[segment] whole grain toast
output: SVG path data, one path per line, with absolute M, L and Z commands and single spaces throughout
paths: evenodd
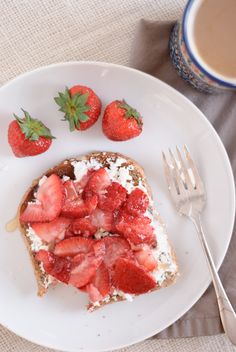
M 147 191 L 148 196 L 152 199 L 152 194 L 143 169 L 137 162 L 128 157 L 118 153 L 110 152 L 93 152 L 86 155 L 64 160 L 57 165 L 51 168 L 38 178 L 32 182 L 32 184 L 26 192 L 19 206 L 18 217 L 22 214 L 26 207 L 28 202 L 32 201 L 34 198 L 34 194 L 37 189 L 39 181 L 43 176 L 50 176 L 51 174 L 55 174 L 62 178 L 63 176 L 67 176 L 74 180 L 75 178 L 73 162 L 78 161 L 95 159 L 97 161 L 104 167 L 109 168 L 110 162 L 114 162 L 119 158 L 125 159 L 121 167 L 128 167 L 132 166 L 129 171 L 134 186 L 138 186 L 141 181 L 143 186 Z M 44 283 L 47 282 L 48 276 L 35 258 L 35 254 L 31 248 L 32 243 L 30 238 L 27 234 L 28 225 L 19 221 L 19 226 L 33 265 L 38 287 L 38 295 L 41 296 L 47 292 L 48 286 Z M 176 269 L 169 272 L 166 270 L 164 280 L 156 286 L 153 290 L 157 290 L 162 287 L 166 287 L 175 282 L 178 272 L 178 268 L 174 251 L 168 242 L 170 249 L 170 260 Z M 165 226 L 154 206 L 151 204 L 151 210 L 154 217 L 163 228 L 166 234 Z M 118 301 L 126 299 L 120 296 L 117 296 L 102 302 L 98 306 L 102 306 L 115 300 Z M 54 283 L 58 280 L 54 279 Z

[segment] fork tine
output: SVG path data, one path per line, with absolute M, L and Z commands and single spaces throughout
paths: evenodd
M 173 170 L 172 171 L 175 175 L 177 181 L 177 185 L 179 190 L 179 193 L 183 193 L 186 192 L 186 188 L 185 188 L 183 179 L 181 178 L 180 171 L 179 167 L 175 158 L 170 148 L 169 150 L 170 158 L 173 166 Z
M 186 145 L 184 145 L 184 149 L 185 155 L 191 170 L 192 170 L 193 175 L 195 180 L 195 188 L 200 190 L 204 192 L 204 186 L 200 176 L 196 167 L 192 159 L 188 149 Z
M 184 175 L 185 181 L 184 183 L 186 187 L 186 189 L 193 188 L 194 188 L 195 184 L 194 186 L 193 183 L 189 175 L 189 173 L 186 166 L 185 162 L 184 162 L 180 151 L 178 147 L 176 145 L 176 151 L 178 156 L 178 160 L 181 166 L 181 169 Z
M 170 192 L 174 192 L 174 191 L 178 194 L 179 194 L 179 190 L 177 186 L 177 182 L 173 175 L 172 176 L 172 171 L 168 163 L 164 152 L 162 151 L 163 162 L 164 170 L 166 178 L 167 184 L 168 184 L 168 188 Z

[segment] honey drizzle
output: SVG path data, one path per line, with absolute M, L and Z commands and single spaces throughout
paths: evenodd
M 18 227 L 18 213 L 14 218 L 7 222 L 7 224 L 5 226 L 6 231 L 9 232 L 14 232 Z

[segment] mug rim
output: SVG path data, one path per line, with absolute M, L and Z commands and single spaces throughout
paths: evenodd
M 183 13 L 182 28 L 182 33 L 184 42 L 188 51 L 188 53 L 190 57 L 193 62 L 207 77 L 211 79 L 217 83 L 226 87 L 235 88 L 236 88 L 236 84 L 231 83 L 223 80 L 215 76 L 207 71 L 198 61 L 191 49 L 191 46 L 188 38 L 187 31 L 187 20 L 191 10 L 194 1 L 197 1 L 195 0 L 188 0 Z

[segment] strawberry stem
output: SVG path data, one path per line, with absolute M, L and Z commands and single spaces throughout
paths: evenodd
M 81 122 L 85 122 L 89 120 L 89 116 L 85 113 L 90 110 L 90 106 L 86 104 L 88 97 L 89 94 L 87 93 L 84 94 L 76 93 L 71 96 L 69 89 L 66 86 L 64 93 L 60 92 L 59 92 L 57 97 L 54 98 L 54 99 L 56 103 L 59 107 L 59 111 L 64 112 L 65 116 L 64 115 L 64 120 L 67 120 L 69 123 L 69 127 L 71 132 L 75 130 L 76 128 L 80 129 L 80 124 Z
M 17 121 L 19 126 L 21 130 L 25 136 L 25 138 L 30 140 L 35 141 L 39 139 L 39 137 L 44 137 L 49 139 L 53 139 L 56 138 L 52 136 L 50 129 L 45 126 L 40 120 L 32 118 L 28 112 L 23 109 L 20 110 L 22 110 L 24 114 L 23 118 L 18 117 L 15 113 L 13 115 Z
M 133 108 L 128 104 L 127 104 L 125 100 L 123 99 L 119 106 L 121 108 L 125 110 L 126 110 L 125 115 L 126 118 L 132 118 L 136 119 L 137 122 L 139 126 L 142 126 L 142 119 L 140 114 L 137 110 Z

